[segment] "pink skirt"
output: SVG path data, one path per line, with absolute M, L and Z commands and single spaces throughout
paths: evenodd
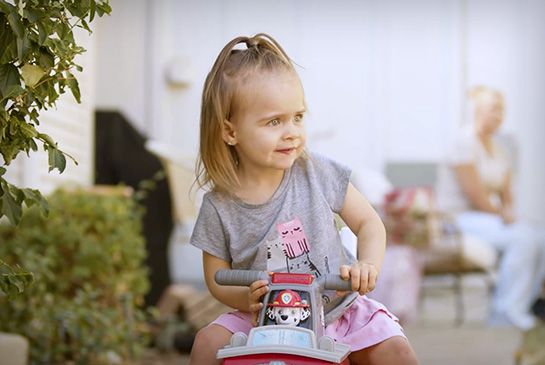
M 337 342 L 349 345 L 353 352 L 375 345 L 389 338 L 396 336 L 400 336 L 406 338 L 403 329 L 400 325 L 397 318 L 392 314 L 380 303 L 364 296 L 359 296 L 340 318 L 327 326 L 324 331 L 324 334 L 330 336 Z M 220 325 L 233 333 L 238 332 L 242 332 L 248 334 L 252 327 L 251 320 L 251 314 L 247 312 L 233 311 L 219 316 L 212 324 Z

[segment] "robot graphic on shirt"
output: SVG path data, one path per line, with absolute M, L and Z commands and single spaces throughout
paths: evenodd
M 288 289 L 281 292 L 277 295 L 272 303 L 268 303 L 268 308 L 266 313 L 270 320 L 274 320 L 277 325 L 284 325 L 297 326 L 302 321 L 303 321 L 309 317 L 311 313 L 309 306 L 306 301 L 301 300 L 300 295 L 296 292 Z

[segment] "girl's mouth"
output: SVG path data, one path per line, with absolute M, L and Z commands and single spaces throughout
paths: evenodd
M 283 149 L 277 150 L 277 152 L 285 154 L 290 154 L 296 149 L 294 148 L 286 148 L 288 149 Z

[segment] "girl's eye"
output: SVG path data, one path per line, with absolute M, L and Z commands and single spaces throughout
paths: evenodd
M 301 122 L 303 119 L 303 115 L 297 115 L 294 117 L 294 121 L 297 122 Z
M 268 124 L 274 126 L 279 124 L 279 120 L 278 119 L 274 119 L 270 121 L 269 120 Z

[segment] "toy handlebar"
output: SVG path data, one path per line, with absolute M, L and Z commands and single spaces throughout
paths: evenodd
M 270 277 L 265 272 L 257 270 L 218 270 L 214 275 L 215 280 L 219 285 L 240 286 L 249 286 L 254 282 L 258 280 L 265 280 L 269 281 Z M 330 274 L 326 274 L 317 278 L 316 281 L 321 291 L 325 290 L 329 290 L 352 291 L 351 286 L 351 280 L 344 280 L 340 275 Z
M 351 280 L 344 280 L 340 275 L 330 274 L 326 274 L 321 276 L 317 279 L 318 284 L 320 287 L 320 291 L 328 290 L 352 291 L 351 284 Z
M 239 286 L 250 286 L 254 282 L 258 280 L 265 280 L 269 281 L 269 275 L 262 271 L 256 270 L 218 270 L 215 274 L 214 278 L 216 282 L 220 285 Z

